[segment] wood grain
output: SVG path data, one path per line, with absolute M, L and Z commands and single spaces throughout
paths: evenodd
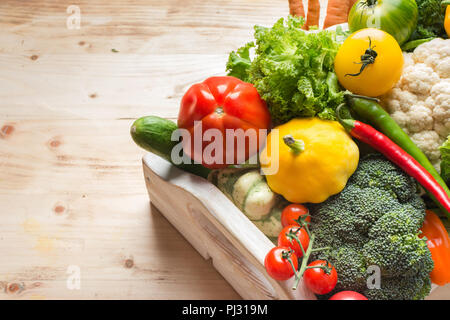
M 129 127 L 136 117 L 153 114 L 173 119 L 177 117 L 180 98 L 189 85 L 212 75 L 223 74 L 228 52 L 251 40 L 253 24 L 269 25 L 287 13 L 287 0 L 210 1 L 192 0 L 183 1 L 129 0 L 62 1 L 54 0 L 1 0 L 0 5 L 0 217 L 0 252 L 3 258 L 0 267 L 0 299 L 236 299 L 240 297 L 230 286 L 149 203 L 142 172 L 141 159 L 144 152 L 134 145 L 129 136 Z M 77 4 L 82 12 L 80 29 L 69 30 L 66 25 L 68 5 Z M 68 290 L 67 283 L 69 266 L 79 266 L 81 273 L 81 290 Z
M 240 295 L 188 243 L 149 202 L 142 173 L 141 159 L 144 152 L 134 145 L 127 131 L 135 118 L 149 114 L 175 119 L 182 94 L 192 84 L 212 75 L 223 74 L 228 52 L 251 40 L 253 24 L 269 25 L 288 13 L 288 1 L 284 0 L 163 0 L 1 0 L 0 5 L 0 220 L 0 299 L 238 299 Z M 67 7 L 76 4 L 81 11 L 80 29 L 67 29 Z M 70 290 L 67 285 L 71 265 L 80 267 L 80 290 Z

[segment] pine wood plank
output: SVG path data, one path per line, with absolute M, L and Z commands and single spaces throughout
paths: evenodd
M 75 3 L 81 8 L 81 29 L 69 30 L 66 25 L 69 14 L 66 10 L 72 1 L 44 0 L 1 0 L 0 6 L 0 193 L 0 252 L 3 258 L 0 264 L 0 299 L 234 299 L 240 297 L 209 263 L 204 260 L 148 201 L 140 160 L 144 152 L 133 144 L 127 131 L 135 118 L 149 113 L 173 119 L 177 117 L 179 100 L 189 85 L 212 75 L 223 74 L 228 52 L 251 40 L 253 24 L 269 25 L 288 12 L 286 0 L 185 0 L 80 0 Z M 68 266 L 80 266 L 81 276 L 81 290 L 67 290 Z
M 135 299 L 158 298 L 162 299 L 189 298 L 233 299 L 240 297 L 208 262 L 204 260 L 154 208 L 149 208 L 140 159 L 144 152 L 134 145 L 127 133 L 134 118 L 152 113 L 173 119 L 177 116 L 179 99 L 190 84 L 212 75 L 222 73 L 228 52 L 250 40 L 254 23 L 271 24 L 285 9 L 284 1 L 187 1 L 133 1 L 117 0 L 77 1 L 82 13 L 81 29 L 69 30 L 66 26 L 68 2 L 52 0 L 0 1 L 0 159 L 0 253 L 8 257 L 0 266 L 0 299 L 80 298 Z M 81 269 L 81 290 L 66 289 L 67 269 L 69 265 L 79 265 Z

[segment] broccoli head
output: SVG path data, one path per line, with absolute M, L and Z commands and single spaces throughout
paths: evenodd
M 424 274 L 424 275 L 416 277 L 403 277 L 387 278 L 383 277 L 381 281 L 381 286 L 379 289 L 375 288 L 370 290 L 366 289 L 364 293 L 367 298 L 371 300 L 420 300 L 427 296 L 431 289 L 431 282 L 429 276 Z
M 417 183 L 399 168 L 379 154 L 370 154 L 363 158 L 342 192 L 331 197 L 323 203 L 311 205 L 311 230 L 315 234 L 317 247 L 332 247 L 329 251 L 313 252 L 312 259 L 326 259 L 335 266 L 338 273 L 338 283 L 331 294 L 344 290 L 350 290 L 360 292 L 370 299 L 422 299 L 428 295 L 431 287 L 429 275 L 434 265 L 425 240 L 418 236 L 425 217 L 425 205 L 418 192 Z M 371 274 L 367 271 L 371 265 L 380 269 L 380 287 L 369 288 L 367 281 Z

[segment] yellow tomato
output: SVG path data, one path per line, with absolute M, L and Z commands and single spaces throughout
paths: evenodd
M 373 28 L 362 29 L 350 35 L 344 42 L 338 51 L 334 64 L 336 74 L 341 85 L 346 89 L 353 93 L 373 97 L 379 96 L 389 91 L 401 77 L 403 65 L 403 56 L 402 51 L 396 40 L 389 34 L 381 30 Z

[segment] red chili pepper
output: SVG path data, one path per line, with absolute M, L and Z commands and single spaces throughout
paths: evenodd
M 414 178 L 428 191 L 433 194 L 446 210 L 450 211 L 450 199 L 445 191 L 442 187 L 426 169 L 421 165 L 411 156 L 386 136 L 369 125 L 353 119 L 344 119 L 340 118 L 339 113 L 340 106 L 336 111 L 338 120 L 351 135 L 361 141 L 369 145 L 384 155 L 384 156 L 397 165 L 409 175 Z

